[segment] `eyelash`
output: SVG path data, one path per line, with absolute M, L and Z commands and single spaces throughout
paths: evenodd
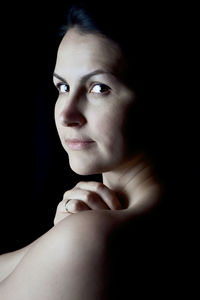
M 94 84 L 93 84 L 89 90 L 90 93 L 98 95 L 105 95 L 109 93 L 111 89 L 111 88 L 104 84 L 100 83 L 96 83 Z M 61 83 L 57 83 L 56 86 L 60 94 L 63 94 L 69 92 L 69 85 L 68 85 L 65 83 L 59 82 Z M 97 86 L 101 86 L 101 88 L 105 89 L 105 91 L 97 93 L 98 92 L 92 92 L 92 89 Z M 66 86 L 67 87 L 67 91 L 63 92 L 62 93 L 61 88 L 62 86 Z

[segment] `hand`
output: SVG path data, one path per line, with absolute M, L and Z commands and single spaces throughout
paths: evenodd
M 109 210 L 109 209 L 114 210 L 123 209 L 119 201 L 114 192 L 104 185 L 103 183 L 90 181 L 92 182 L 79 182 L 73 189 L 69 190 L 64 193 L 63 200 L 58 204 L 56 214 L 54 220 L 54 225 L 55 225 L 64 218 L 74 213 L 77 213 L 86 210 L 100 210 L 104 209 Z

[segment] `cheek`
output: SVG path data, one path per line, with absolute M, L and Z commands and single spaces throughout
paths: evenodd
M 97 137 L 96 135 L 98 141 L 102 147 L 105 147 L 111 151 L 115 148 L 116 148 L 116 146 L 121 148 L 123 143 L 123 129 L 124 119 L 123 114 L 124 116 L 123 110 L 118 108 L 112 107 L 112 109 L 105 111 L 101 113 L 98 118 L 94 118 L 93 122 L 94 126 L 94 130 L 97 135 Z
M 56 103 L 54 110 L 54 119 L 56 127 L 58 134 L 59 138 L 60 137 L 62 143 L 62 134 L 63 128 L 60 124 L 59 117 L 59 112 L 58 114 L 59 109 L 59 105 Z
M 56 127 L 59 133 L 59 128 L 58 115 L 58 108 L 56 103 L 54 110 L 54 119 Z

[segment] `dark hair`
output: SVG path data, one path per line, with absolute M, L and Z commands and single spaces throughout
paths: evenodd
M 146 11 L 132 2 L 123 6 L 119 3 L 108 6 L 108 3 L 102 1 L 98 8 L 98 3 L 93 3 L 85 1 L 75 5 L 71 5 L 67 12 L 64 25 L 60 29 L 60 34 L 61 38 L 70 28 L 77 26 L 82 31 L 86 33 L 99 33 L 109 38 L 119 45 L 129 66 L 126 79 L 126 83 L 131 85 L 139 97 L 141 89 L 141 83 L 143 86 L 143 91 L 145 85 L 143 85 L 144 77 L 148 77 L 152 71 L 151 63 L 155 54 L 155 44 L 158 38 L 158 28 L 154 27 L 155 15 L 147 9 Z

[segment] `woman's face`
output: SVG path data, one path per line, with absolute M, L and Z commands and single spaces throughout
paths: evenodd
M 54 74 L 54 83 L 58 89 L 59 95 L 55 107 L 55 119 L 58 132 L 61 142 L 69 157 L 69 162 L 73 171 L 81 175 L 95 174 L 110 171 L 118 167 L 127 160 L 128 150 L 125 140 L 125 129 L 127 121 L 127 114 L 135 99 L 134 92 L 129 89 L 123 82 L 121 78 L 123 71 L 123 61 L 120 49 L 111 41 L 100 35 L 94 34 L 87 34 L 80 32 L 78 29 L 74 28 L 69 30 L 63 39 L 59 47 Z

